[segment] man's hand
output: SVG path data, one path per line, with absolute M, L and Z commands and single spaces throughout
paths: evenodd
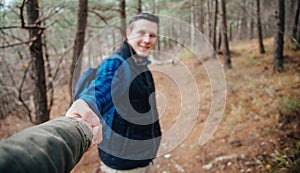
M 84 121 L 91 130 L 93 133 L 92 145 L 93 144 L 99 144 L 102 140 L 102 127 L 100 123 L 100 121 L 98 117 L 92 110 L 86 102 L 80 99 L 77 99 L 68 110 L 66 114 L 66 116 L 70 116 L 81 119 Z

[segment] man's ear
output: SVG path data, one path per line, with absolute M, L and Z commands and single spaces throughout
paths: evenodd
M 131 34 L 131 30 L 127 28 L 126 31 L 126 39 L 130 39 L 129 38 Z

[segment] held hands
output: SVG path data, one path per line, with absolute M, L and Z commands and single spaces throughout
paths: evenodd
M 97 115 L 96 115 L 85 101 L 79 99 L 77 100 L 76 100 L 68 110 L 66 114 L 66 116 L 69 116 L 77 118 L 83 120 L 91 130 L 93 134 L 92 144 L 99 144 L 102 140 L 102 127 L 100 123 L 100 121 Z

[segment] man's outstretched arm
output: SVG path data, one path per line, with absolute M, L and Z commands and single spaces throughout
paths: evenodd
M 93 131 L 99 131 L 94 133 L 101 135 L 101 125 L 97 126 L 97 129 L 93 128 L 93 125 L 82 117 L 76 117 L 69 116 L 65 117 L 61 117 L 44 123 L 39 125 L 28 128 L 14 135 L 6 140 L 0 141 L 0 172 L 25 172 L 36 173 L 34 172 L 42 173 L 57 173 L 70 172 L 83 155 L 88 149 L 92 143 L 93 136 Z M 99 136 L 97 142 L 101 141 L 103 137 Z

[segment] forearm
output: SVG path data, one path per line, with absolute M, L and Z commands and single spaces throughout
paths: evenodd
M 58 172 L 69 172 L 81 158 L 84 153 L 90 146 L 92 139 L 92 132 L 84 122 L 74 118 L 68 117 L 63 117 L 47 122 L 41 125 L 32 127 L 18 133 L 7 140 L 0 142 L 0 172 L 41 172 L 45 173 L 47 172 L 51 173 Z

